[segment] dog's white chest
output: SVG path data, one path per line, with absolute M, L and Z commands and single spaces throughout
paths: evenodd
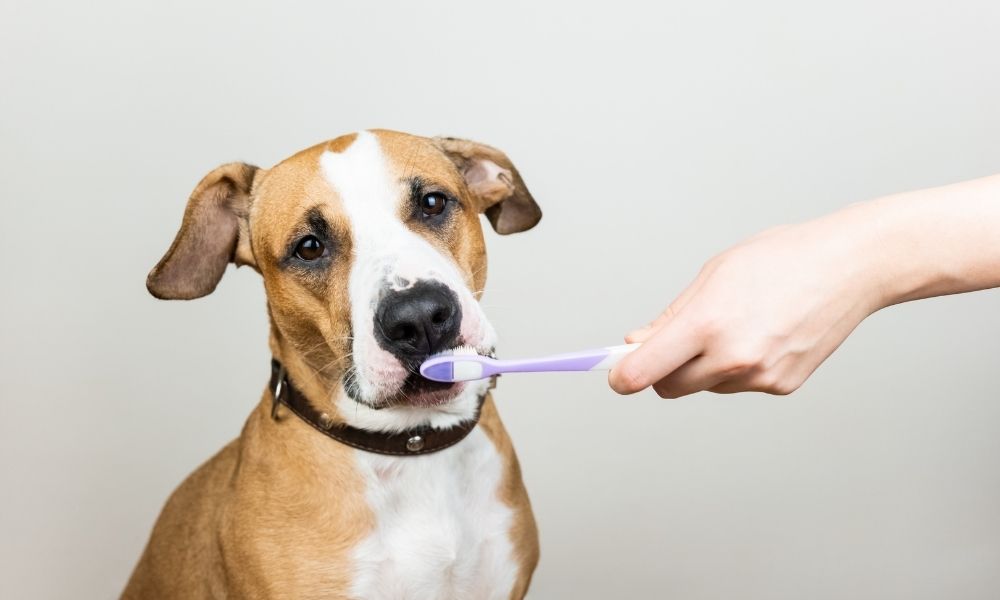
M 457 446 L 435 453 L 417 457 L 391 457 L 357 452 L 358 464 L 367 481 L 366 498 L 375 514 L 375 529 L 354 551 L 355 572 L 352 593 L 356 598 L 431 600 L 509 598 L 518 570 L 509 536 L 512 512 L 497 496 L 502 474 L 501 457 L 483 432 L 477 428 Z

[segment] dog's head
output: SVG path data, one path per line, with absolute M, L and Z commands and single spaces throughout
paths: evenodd
M 271 347 L 303 388 L 325 395 L 345 422 L 361 418 L 361 426 L 379 421 L 365 407 L 403 416 L 391 426 L 406 427 L 430 412 L 467 418 L 484 384 L 438 384 L 422 379 L 415 371 L 426 356 L 462 345 L 474 346 L 482 353 L 492 352 L 496 334 L 477 303 L 486 279 L 486 255 L 479 213 L 485 213 L 496 232 L 507 234 L 530 229 L 542 215 L 513 165 L 503 153 L 486 145 L 450 138 L 426 138 L 379 130 L 347 135 L 305 150 L 266 170 L 239 163 L 225 165 L 209 173 L 193 191 L 174 243 L 149 275 L 146 287 L 159 299 L 192 299 L 212 293 L 230 262 L 251 266 L 263 275 L 272 325 Z

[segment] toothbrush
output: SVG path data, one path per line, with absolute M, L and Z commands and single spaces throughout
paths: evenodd
M 635 343 L 529 359 L 500 360 L 478 354 L 473 348 L 462 347 L 435 355 L 425 360 L 420 367 L 420 374 L 427 379 L 440 382 L 453 382 L 477 380 L 503 373 L 526 372 L 583 371 L 609 370 L 625 356 L 639 347 L 641 343 Z

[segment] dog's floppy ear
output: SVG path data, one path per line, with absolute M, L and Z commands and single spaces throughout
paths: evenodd
M 484 212 L 495 230 L 502 235 L 526 231 L 538 223 L 542 214 L 516 169 L 504 153 L 492 147 L 467 140 L 437 136 L 434 140 L 438 146 L 456 165 L 463 176 L 470 191 L 480 204 L 479 211 Z
M 248 214 L 252 187 L 255 177 L 261 172 L 257 167 L 241 163 L 229 163 L 214 170 L 202 179 L 193 192 L 186 207 L 181 226 L 171 246 L 147 277 L 147 288 L 153 296 L 163 299 L 195 299 L 211 293 L 219 282 L 229 262 L 254 265 L 248 234 Z

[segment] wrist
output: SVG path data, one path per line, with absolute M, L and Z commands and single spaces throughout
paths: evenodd
M 918 216 L 907 209 L 908 198 L 902 194 L 854 204 L 831 216 L 839 221 L 835 230 L 850 237 L 845 241 L 849 249 L 845 261 L 854 266 L 852 276 L 861 309 L 870 314 L 888 306 L 919 297 L 919 291 L 928 285 L 928 261 L 923 257 L 918 227 L 914 223 Z
M 898 194 L 877 199 L 868 203 L 868 211 L 877 235 L 875 279 L 878 283 L 878 308 L 922 298 L 970 291 L 1000 285 L 997 279 L 998 267 L 997 204 L 995 200 L 983 202 L 980 190 L 985 180 Z

